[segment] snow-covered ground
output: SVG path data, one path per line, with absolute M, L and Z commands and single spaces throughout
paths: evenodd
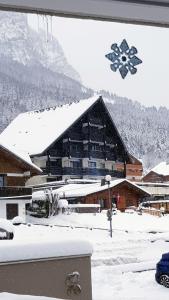
M 64 300 L 62 299 L 50 298 L 46 297 L 38 296 L 20 295 L 13 294 L 9 293 L 0 293 L 0 300 Z
M 67 239 L 84 238 L 91 242 L 93 246 L 92 265 L 92 278 L 93 300 L 133 300 L 168 299 L 169 295 L 169 290 L 157 284 L 154 278 L 156 264 L 161 257 L 162 253 L 169 252 L 169 216 L 165 216 L 160 218 L 144 214 L 143 215 L 119 213 L 113 217 L 113 238 L 109 237 L 109 224 L 105 213 L 101 213 L 96 215 L 92 214 L 80 214 L 60 215 L 47 219 L 41 219 L 28 217 L 29 226 L 25 225 L 16 226 L 15 231 L 15 237 L 13 242 L 34 241 L 44 241 L 48 242 L 57 240 L 61 237 Z M 32 223 L 40 223 L 44 225 L 34 225 Z M 43 226 L 46 224 L 50 224 L 50 226 Z M 9 241 L 0 241 L 3 243 Z

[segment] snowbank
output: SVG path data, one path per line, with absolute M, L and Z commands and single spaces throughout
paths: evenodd
M 23 295 L 19 295 L 8 293 L 0 293 L 0 300 L 63 300 L 65 299 L 53 298 L 38 296 L 33 296 Z
M 0 244 L 0 263 L 7 262 L 27 260 L 31 260 L 38 259 L 60 257 L 66 256 L 87 255 L 92 255 L 92 248 L 91 244 L 87 241 L 74 239 L 67 240 L 61 239 L 59 236 L 59 241 L 51 242 L 53 241 L 44 242 L 46 241 L 36 242 L 26 242 L 16 241 L 8 242 L 4 241 L 4 242 Z
M 14 227 L 12 223 L 8 220 L 4 219 L 1 218 L 0 221 L 0 228 L 1 228 L 9 232 L 14 232 Z

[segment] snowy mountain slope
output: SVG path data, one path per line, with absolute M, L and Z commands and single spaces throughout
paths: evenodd
M 109 98 L 110 101 L 106 103 L 116 125 L 118 129 L 121 134 L 124 141 L 128 147 L 129 151 L 142 160 L 144 165 L 145 171 L 150 169 L 160 162 L 169 160 L 169 110 L 165 107 L 161 107 L 158 109 L 155 107 L 146 107 L 135 101 L 135 102 L 129 99 L 120 97 L 116 95 L 111 95 L 103 91 L 101 91 L 102 94 Z
M 37 32 L 33 31 L 28 25 L 27 21 L 27 17 L 23 14 L 7 12 L 0 12 L 0 103 L 2 115 L 0 121 L 0 132 L 21 112 L 53 106 L 57 105 L 59 103 L 71 102 L 80 98 L 81 99 L 90 97 L 93 93 L 90 89 L 85 88 L 80 82 L 80 77 L 78 74 L 67 62 L 62 49 L 57 40 L 50 36 L 50 41 L 47 42 L 44 31 Z
M 33 66 L 39 64 L 48 69 L 55 72 L 63 74 L 75 80 L 80 81 L 80 77 L 77 71 L 70 65 L 68 63 L 64 55 L 64 53 L 57 39 L 53 37 L 49 32 L 47 37 L 46 34 L 43 30 L 39 30 L 39 32 L 32 30 L 28 24 L 27 17 L 25 14 L 6 12 L 0 11 L 0 58 L 4 58 L 4 57 L 28 66 Z

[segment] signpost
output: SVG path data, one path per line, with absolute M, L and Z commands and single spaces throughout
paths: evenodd
M 112 204 L 110 192 L 110 185 L 111 177 L 110 175 L 106 175 L 105 178 L 106 183 L 107 181 L 108 187 L 108 194 L 109 208 L 107 212 L 108 221 L 110 222 L 110 236 L 112 239 Z

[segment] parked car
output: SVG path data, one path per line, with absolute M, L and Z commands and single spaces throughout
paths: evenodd
M 158 283 L 168 288 L 169 288 L 169 253 L 165 253 L 164 255 L 163 253 L 161 260 L 157 263 L 156 267 L 156 271 L 155 278 Z
M 0 219 L 0 240 L 7 239 L 13 239 L 14 237 L 14 227 L 12 223 L 8 220 L 4 219 Z

